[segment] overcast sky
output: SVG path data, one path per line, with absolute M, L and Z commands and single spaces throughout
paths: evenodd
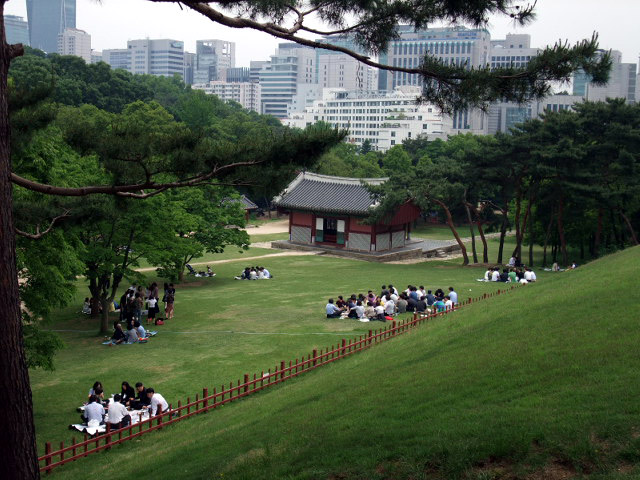
M 267 60 L 276 48 L 278 40 L 260 32 L 232 29 L 218 25 L 188 9 L 181 10 L 177 4 L 159 4 L 141 0 L 104 0 L 100 3 L 95 0 L 77 0 L 77 28 L 85 30 L 92 35 L 92 47 L 96 50 L 111 48 L 126 48 L 126 40 L 144 38 L 168 38 L 185 41 L 185 50 L 194 52 L 196 39 L 222 39 L 236 42 L 236 66 L 248 66 L 250 60 Z M 532 37 L 532 47 L 541 47 L 554 43 L 560 39 L 574 42 L 591 36 L 594 31 L 599 32 L 601 48 L 620 50 L 623 54 L 623 62 L 637 63 L 640 52 L 640 30 L 637 25 L 640 18 L 640 0 L 538 0 L 537 19 L 527 27 L 519 28 L 507 19 L 493 18 L 489 29 L 493 39 L 504 38 L 506 33 L 529 33 Z M 26 16 L 26 0 L 10 0 L 5 8 L 5 13 Z

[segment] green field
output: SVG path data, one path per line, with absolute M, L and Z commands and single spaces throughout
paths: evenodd
M 640 267 L 640 249 L 632 249 L 562 275 L 538 272 L 539 283 L 476 305 L 409 335 L 251 398 L 79 462 L 61 468 L 53 474 L 73 478 L 106 474 L 116 479 L 134 475 L 142 464 L 150 476 L 177 478 L 502 478 L 486 472 L 502 469 L 523 472 L 561 463 L 563 469 L 607 474 L 620 466 L 626 471 L 640 456 L 636 433 L 640 430 L 637 377 L 640 360 L 635 352 L 639 337 L 634 315 L 640 302 L 633 273 Z M 463 298 L 495 290 L 497 285 L 474 282 L 484 269 L 458 267 L 459 260 L 411 265 L 388 265 L 322 257 L 276 257 L 262 262 L 276 275 L 272 281 L 247 282 L 231 280 L 242 262 L 220 263 L 216 279 L 192 279 L 178 287 L 175 320 L 161 327 L 161 334 L 146 345 L 103 347 L 91 320 L 77 315 L 71 308 L 59 313 L 54 327 L 73 331 L 61 333 L 68 347 L 56 357 L 57 372 L 31 372 L 39 447 L 46 441 L 70 440 L 71 434 L 64 427 L 76 419 L 75 407 L 81 403 L 93 381 L 101 379 L 108 393 L 115 392 L 121 381 L 143 381 L 173 402 L 253 373 L 306 354 L 314 348 L 337 344 L 340 338 L 380 326 L 324 319 L 323 307 L 329 295 L 357 293 L 390 281 L 400 286 L 412 283 L 432 287 L 454 285 Z M 602 291 L 614 286 L 616 315 L 608 315 L 598 300 Z M 111 470 L 114 454 L 121 468 Z M 54 398 L 58 409 L 49 408 Z

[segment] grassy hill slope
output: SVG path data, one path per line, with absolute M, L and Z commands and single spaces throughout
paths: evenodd
M 470 307 L 375 348 L 249 398 L 54 471 L 53 477 L 74 478 L 100 477 L 189 478 L 339 478 L 343 479 L 432 478 L 496 479 L 501 478 L 637 478 L 640 471 L 635 465 L 640 459 L 640 365 L 638 324 L 640 248 L 634 248 Z

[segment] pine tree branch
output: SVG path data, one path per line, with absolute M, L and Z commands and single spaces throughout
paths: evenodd
M 70 210 L 65 210 L 62 214 L 53 218 L 46 230 L 40 232 L 40 224 L 36 225 L 36 234 L 31 234 L 21 230 L 14 226 L 15 233 L 20 236 L 34 240 L 40 239 L 51 231 L 55 225 L 65 218 L 70 218 Z

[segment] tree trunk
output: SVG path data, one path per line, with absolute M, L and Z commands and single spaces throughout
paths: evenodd
M 633 244 L 633 245 L 637 245 L 639 244 L 637 236 L 635 231 L 630 221 L 626 215 L 621 209 L 619 212 L 625 223 L 630 233 Z
M 562 260 L 565 267 L 568 266 L 568 259 L 567 248 L 564 230 L 563 214 L 564 210 L 564 199 L 561 195 L 558 205 L 557 225 L 561 251 L 562 255 Z
M 0 321 L 0 401 L 0 413 L 0 449 L 3 459 L 0 463 L 0 478 L 11 479 L 39 479 L 39 471 L 35 438 L 32 398 L 25 356 L 17 272 L 12 197 L 10 143 L 10 128 L 8 106 L 8 87 L 7 82 L 9 66 L 12 59 L 23 53 L 21 45 L 11 46 L 6 43 L 4 28 L 4 6 L 7 0 L 0 0 L 0 287 L 2 291 L 0 298 L 0 310 L 2 317 Z
M 542 266 L 545 267 L 547 266 L 547 249 L 553 223 L 554 216 L 553 211 L 550 216 L 550 218 L 548 226 L 545 234 L 543 250 L 543 259 Z
M 534 266 L 533 254 L 534 242 L 534 231 L 533 216 L 533 212 L 529 209 L 530 213 L 529 214 L 529 258 L 528 262 L 530 268 Z
M 503 218 L 500 234 L 500 240 L 497 261 L 498 265 L 503 263 L 503 254 L 504 244 L 508 222 L 508 209 L 502 210 Z
M 488 255 L 488 247 L 486 239 L 484 233 L 482 225 L 482 220 L 480 216 L 480 212 L 476 207 L 469 203 L 466 204 L 472 211 L 476 219 L 476 224 L 481 240 L 483 244 L 483 263 L 487 264 L 489 262 Z
M 594 257 L 599 257 L 600 253 L 601 239 L 602 235 L 603 223 L 603 208 L 599 208 L 598 210 L 597 227 L 595 235 L 594 244 Z
M 469 265 L 469 260 L 466 248 L 459 235 L 454 225 L 451 213 L 449 209 L 444 202 L 436 199 L 431 199 L 436 203 L 444 210 L 447 219 L 447 223 L 459 246 L 463 257 L 463 265 Z
M 521 257 L 521 247 L 523 235 L 522 228 L 520 220 L 521 216 L 522 198 L 522 191 L 519 185 L 516 191 L 516 201 L 515 216 L 514 220 L 516 232 L 516 246 L 512 255 L 516 257 Z
M 473 225 L 473 221 L 468 203 L 465 199 L 464 204 L 465 208 L 470 230 L 472 247 L 473 261 L 474 263 L 478 263 L 478 259 L 476 247 L 475 235 Z M 466 190 L 465 192 L 465 198 L 466 196 Z

